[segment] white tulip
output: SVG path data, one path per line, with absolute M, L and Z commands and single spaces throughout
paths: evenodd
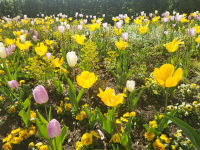
M 6 58 L 6 51 L 4 46 L 2 42 L 0 42 L 0 57 L 2 58 Z
M 24 30 L 22 28 L 21 31 L 22 35 L 24 32 Z
M 74 67 L 76 65 L 77 61 L 77 57 L 75 53 L 76 52 L 70 51 L 72 52 L 68 52 L 66 56 L 67 58 L 68 65 L 71 67 Z
M 24 42 L 25 44 L 26 40 L 24 35 L 20 35 L 20 40 L 23 44 Z
M 55 18 L 56 20 L 57 23 L 59 20 L 59 18 L 58 17 Z
M 155 14 L 159 13 L 157 12 L 159 11 L 155 10 Z
M 31 25 L 34 25 L 34 21 L 31 21 Z
M 130 92 L 134 91 L 135 87 L 135 81 L 131 80 L 127 80 L 126 85 L 127 90 Z

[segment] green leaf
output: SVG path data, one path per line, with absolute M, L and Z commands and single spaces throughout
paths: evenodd
M 51 143 L 51 139 L 48 137 L 47 130 L 47 126 L 44 126 L 40 120 L 36 118 L 37 131 L 37 135 L 38 137 L 43 139 L 50 143 Z
M 112 131 L 111 127 L 111 123 L 109 119 L 107 119 L 103 121 L 103 128 L 107 133 L 111 135 Z
M 157 129 L 153 128 L 147 124 L 144 124 L 143 126 L 146 130 L 147 132 L 152 133 L 156 133 L 154 134 L 159 135 L 160 133 L 155 130 Z
M 77 101 L 78 103 L 84 91 L 84 87 L 83 89 L 82 87 L 77 97 Z
M 48 123 L 38 111 L 37 109 L 36 111 L 37 115 L 42 124 L 47 127 Z
M 30 103 L 30 99 L 32 98 L 32 95 L 29 95 L 29 96 L 23 103 L 24 110 L 26 110 Z
M 128 144 L 128 139 L 129 133 L 128 132 L 124 134 L 123 134 L 121 138 L 121 144 L 124 146 L 126 146 L 127 142 Z
M 52 118 L 51 111 L 51 107 L 50 105 L 49 114 L 49 119 L 51 122 Z
M 57 137 L 56 138 L 56 142 L 58 150 L 62 150 L 62 144 L 64 141 L 67 135 L 68 129 L 68 127 L 64 125 L 64 126 L 61 130 L 61 134 Z
M 132 73 L 134 71 L 132 70 L 130 71 L 125 75 L 126 79 L 127 80 Z
M 118 78 L 118 76 L 113 70 L 109 69 L 109 70 L 113 75 L 114 76 L 116 77 L 114 78 Z
M 168 118 L 180 128 L 186 135 L 194 145 L 197 149 L 200 149 L 200 145 L 199 140 L 200 142 L 200 137 L 199 135 L 193 128 L 183 121 L 171 115 L 167 114 L 166 117 Z
M 136 109 L 137 105 L 137 103 L 141 95 L 145 88 L 143 87 L 140 91 L 137 97 L 134 98 L 131 109 L 133 111 Z
M 160 117 L 154 106 L 152 106 L 153 109 L 157 117 L 159 123 L 161 121 Z
M 117 68 L 117 72 L 120 77 L 122 74 L 122 70 L 121 63 L 122 62 L 118 61 Z
M 22 108 L 18 115 L 22 117 L 23 122 L 25 123 L 27 127 L 30 127 L 31 125 L 30 119 L 30 115 L 28 115 Z

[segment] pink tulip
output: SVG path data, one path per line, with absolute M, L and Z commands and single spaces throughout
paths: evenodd
M 128 38 L 128 32 L 124 32 L 126 33 L 122 33 L 122 36 L 123 40 L 127 40 Z
M 84 14 L 79 14 L 79 18 L 80 16 L 82 19 L 83 15 Z
M 60 135 L 61 131 L 60 123 L 55 119 L 53 119 L 48 123 L 47 128 L 47 133 L 49 138 L 54 138 Z
M 64 26 L 58 26 L 58 29 L 61 34 L 63 34 L 65 30 Z
M 24 15 L 24 19 L 28 18 L 27 17 L 27 15 Z
M 88 18 L 88 15 L 86 15 L 86 18 Z
M 40 104 L 46 103 L 49 99 L 47 92 L 43 86 L 41 85 L 39 85 L 36 87 L 35 88 L 33 91 L 33 96 L 36 102 Z
M 9 47 L 13 52 L 16 48 L 16 45 L 14 43 L 13 45 L 9 45 Z
M 170 20 L 172 21 L 176 18 L 174 16 L 170 16 Z
M 13 89 L 17 89 L 19 87 L 19 83 L 15 80 L 10 80 L 12 81 L 8 81 L 9 86 Z
M 188 16 L 188 20 L 191 20 L 191 16 Z
M 108 24 L 106 23 L 102 23 L 103 28 L 107 28 Z
M 191 37 L 195 36 L 196 32 L 196 28 L 189 28 L 188 31 L 188 35 Z
M 38 36 L 38 32 L 36 30 L 34 33 L 35 36 Z
M 84 24 L 87 24 L 87 19 L 83 19 Z
M 30 32 L 33 32 L 34 31 L 31 27 L 30 30 Z
M 100 20 L 96 20 L 96 23 L 99 24 L 100 22 Z
M 102 14 L 102 17 L 105 17 L 105 14 Z
M 24 32 L 27 36 L 28 34 L 28 30 L 25 30 Z
M 46 53 L 47 60 L 48 59 L 50 59 L 51 55 L 51 53 Z
M 77 27 L 80 32 L 83 28 L 82 25 L 78 25 L 78 27 Z
M 167 35 L 168 33 L 168 31 L 164 31 L 164 34 Z
M 70 30 L 68 29 L 70 29 L 70 25 L 68 23 L 66 26 L 66 29 Z
M 152 17 L 154 15 L 151 13 L 149 13 L 149 17 Z
M 117 29 L 120 29 L 122 25 L 121 22 L 117 22 L 115 26 Z
M 144 15 L 144 11 L 142 11 L 141 14 L 142 17 Z
M 90 18 L 92 18 L 92 15 L 90 15 Z
M 44 14 L 41 14 L 42 17 L 44 17 Z
M 132 17 L 131 15 L 131 19 L 134 19 L 133 15 Z
M 12 50 L 9 48 L 5 48 L 5 50 L 7 55 L 11 55 L 12 54 Z
M 33 35 L 33 41 L 36 42 L 37 40 L 37 36 Z

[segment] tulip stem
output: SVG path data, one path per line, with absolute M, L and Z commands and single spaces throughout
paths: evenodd
M 89 94 L 89 87 L 88 89 L 88 97 L 90 110 L 90 115 L 91 113 L 91 106 Z
M 76 96 L 76 91 L 75 78 L 75 68 L 73 66 L 73 72 L 74 80 L 74 84 L 75 94 L 75 98 Z
M 55 144 L 55 146 L 56 150 L 57 150 L 56 138 L 54 138 Z
M 44 103 L 45 109 L 47 120 L 49 123 L 48 115 L 47 114 L 46 103 Z
M 113 118 L 115 126 L 115 127 L 120 138 L 121 140 L 121 137 L 118 129 L 117 126 L 115 118 L 115 114 L 114 107 L 112 108 L 113 110 L 113 115 L 114 117 Z
M 165 113 L 164 113 L 166 116 L 167 112 L 167 107 L 168 95 L 168 88 L 166 88 L 166 95 L 165 108 Z
M 7 64 L 6 66 L 5 59 L 3 57 L 2 60 L 4 69 L 9 81 L 13 80 L 12 79 L 10 72 L 8 69 Z

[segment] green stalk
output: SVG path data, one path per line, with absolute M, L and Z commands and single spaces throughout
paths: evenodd
M 57 150 L 56 138 L 54 137 L 55 146 L 56 150 Z
M 113 110 L 113 117 L 114 115 L 113 119 L 115 126 L 115 127 L 120 138 L 121 140 L 121 137 L 118 129 L 116 124 L 115 115 L 114 107 L 112 108 Z
M 90 110 L 90 115 L 91 113 L 91 106 L 89 94 L 89 87 L 88 89 L 88 97 Z
M 45 109 L 47 120 L 49 123 L 48 115 L 47 114 L 46 103 L 44 103 Z
M 167 112 L 167 107 L 168 95 L 168 88 L 166 88 L 166 95 L 165 108 L 165 113 L 164 113 L 166 116 Z
M 13 80 L 12 79 L 10 72 L 8 69 L 8 68 L 5 62 L 5 58 L 2 58 L 3 65 L 6 75 L 7 76 L 9 81 Z
M 74 80 L 74 84 L 75 94 L 75 98 L 76 96 L 76 92 L 75 79 L 75 68 L 73 66 L 73 72 Z

